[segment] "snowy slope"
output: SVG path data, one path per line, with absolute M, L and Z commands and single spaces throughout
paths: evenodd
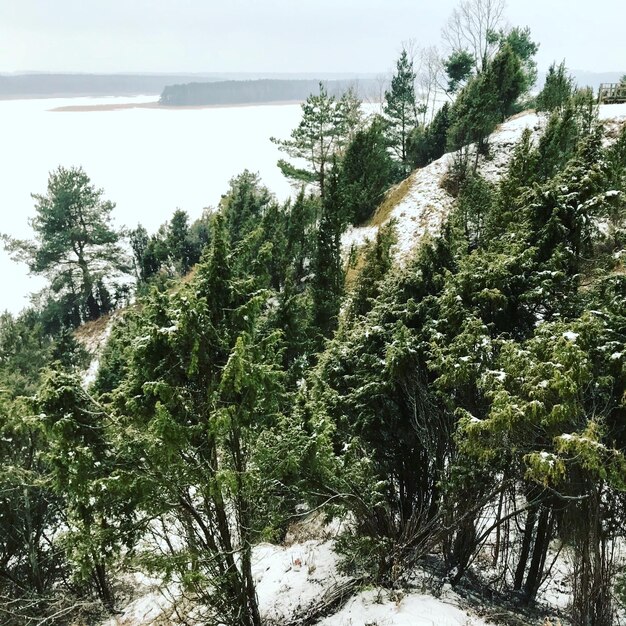
M 115 320 L 120 316 L 120 310 L 111 314 L 103 316 L 97 320 L 85 323 L 75 331 L 75 336 L 77 340 L 87 352 L 90 358 L 90 362 L 88 368 L 83 376 L 83 384 L 86 387 L 95 381 L 100 361 L 100 355 L 110 336 Z
M 409 186 L 407 192 L 381 223 L 386 224 L 392 219 L 396 220 L 396 226 L 398 237 L 397 252 L 400 258 L 405 257 L 425 234 L 436 234 L 445 220 L 455 199 L 441 187 L 441 180 L 453 158 L 453 154 L 449 153 L 423 168 L 414 171 L 408 178 Z M 545 126 L 547 117 L 529 110 L 511 118 L 499 126 L 489 139 L 489 158 L 479 158 L 478 170 L 488 181 L 495 182 L 504 174 L 515 146 L 520 140 L 525 129 L 529 128 L 535 141 Z M 599 110 L 599 118 L 605 122 L 607 138 L 615 137 L 622 125 L 626 123 L 626 103 L 616 105 L 600 105 Z M 362 245 L 366 239 L 373 240 L 377 231 L 377 226 L 367 226 L 356 228 L 350 228 L 344 235 L 342 243 L 346 251 L 352 246 Z
M 291 527 L 282 546 L 263 542 L 254 548 L 252 568 L 262 617 L 268 625 L 279 626 L 306 614 L 308 610 L 319 605 L 325 593 L 349 581 L 338 569 L 339 556 L 333 551 L 334 541 L 343 530 L 346 523 L 336 519 L 328 524 L 322 514 L 313 513 Z M 395 626 L 415 625 L 466 626 L 485 626 L 485 622 L 465 611 L 460 605 L 460 598 L 445 583 L 438 598 L 424 594 L 423 576 L 416 571 L 415 588 L 401 592 L 367 588 L 348 600 L 337 612 L 320 621 L 320 626 L 361 626 L 368 624 Z M 138 572 L 125 577 L 125 585 L 133 589 L 133 597 L 122 603 L 120 613 L 101 622 L 100 626 L 151 626 L 180 623 L 176 618 L 176 603 L 180 603 L 180 615 L 185 615 L 185 626 L 199 626 L 204 622 L 193 618 L 193 607 L 182 602 L 179 588 L 173 583 L 166 584 Z M 159 550 L 159 546 L 149 543 L 158 539 L 148 534 L 142 550 Z

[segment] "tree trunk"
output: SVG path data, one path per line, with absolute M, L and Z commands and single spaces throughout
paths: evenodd
M 28 548 L 28 552 L 29 570 L 28 575 L 31 585 L 36 589 L 39 594 L 43 594 L 43 583 L 39 563 L 39 555 L 36 543 L 32 520 L 32 515 L 28 487 L 24 487 L 23 493 L 25 508 L 25 517 Z
M 494 567 L 497 565 L 500 552 L 501 538 L 501 526 L 500 521 L 502 517 L 502 513 L 504 498 L 504 490 L 500 494 L 497 517 L 498 524 L 496 528 L 496 537 L 494 549 L 493 554 L 492 566 Z
M 533 532 L 535 527 L 537 515 L 537 506 L 534 506 L 528 510 L 520 554 L 514 580 L 514 590 L 518 591 L 521 590 L 524 578 L 524 575 L 530 552 L 532 542 Z
M 603 535 L 601 524 L 601 506 L 600 489 L 593 485 L 589 498 L 577 506 L 572 516 L 573 523 L 577 525 L 574 530 L 575 559 L 574 568 L 573 601 L 573 616 L 576 623 L 591 626 L 611 626 L 613 620 L 611 594 L 613 565 L 612 559 L 607 553 L 606 539 Z
M 553 519 L 552 512 L 549 507 L 542 507 L 537 526 L 537 531 L 534 545 L 531 562 L 524 587 L 524 592 L 525 598 L 528 603 L 532 602 L 535 598 L 541 582 L 542 569 L 546 556 L 551 536 Z

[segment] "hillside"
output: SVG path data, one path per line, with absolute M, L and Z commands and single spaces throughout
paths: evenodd
M 262 618 L 269 624 L 295 624 L 315 623 L 324 626 L 344 626 L 355 624 L 478 626 L 494 623 L 570 624 L 565 615 L 572 592 L 570 556 L 554 543 L 548 552 L 554 569 L 553 576 L 542 583 L 534 609 L 521 609 L 499 594 L 480 595 L 472 585 L 454 587 L 436 570 L 437 557 L 407 572 L 401 589 L 391 590 L 374 586 L 359 590 L 350 586 L 355 579 L 342 573 L 334 546 L 340 531 L 346 529 L 346 523 L 336 520 L 328 524 L 322 515 L 313 513 L 291 526 L 282 544 L 262 543 L 252 551 L 252 566 Z M 457 201 L 441 187 L 441 179 L 454 155 L 449 153 L 424 168 L 415 171 L 396 188 L 391 190 L 372 220 L 376 225 L 353 229 L 343 237 L 344 250 L 375 237 L 378 228 L 394 219 L 398 232 L 397 257 L 405 264 L 425 235 L 437 237 Z M 176 623 L 176 611 L 195 611 L 184 598 L 178 586 L 138 572 L 125 578 L 127 600 L 117 616 L 102 622 L 102 626 L 147 626 L 160 623 Z M 546 126 L 547 116 L 526 112 L 502 123 L 489 139 L 489 158 L 480 158 L 479 171 L 489 182 L 498 183 L 505 174 L 511 157 L 525 129 L 530 128 L 535 145 Z M 604 123 L 605 142 L 613 142 L 626 122 L 626 106 L 603 106 L 598 114 Z M 488 564 L 497 535 L 491 532 L 478 557 L 484 566 L 483 576 L 498 575 Z M 109 323 L 85 335 L 87 347 L 102 346 L 112 329 Z M 142 549 L 149 553 L 163 550 L 162 530 L 146 536 Z M 493 511 L 486 509 L 478 526 L 483 528 L 493 521 Z M 172 526 L 167 542 L 183 541 Z M 315 614 L 318 618 L 310 623 L 305 620 Z M 93 380 L 93 364 L 88 377 Z
M 345 249 L 363 244 L 366 239 L 372 240 L 380 226 L 395 220 L 398 238 L 397 253 L 403 258 L 412 251 L 424 235 L 438 235 L 441 226 L 449 215 L 454 199 L 442 186 L 442 178 L 448 169 L 453 158 L 453 153 L 448 153 L 425 167 L 415 171 L 405 180 L 389 191 L 387 198 L 371 219 L 372 226 L 352 227 L 343 235 L 342 244 Z M 548 116 L 529 111 L 517 115 L 501 124 L 489 138 L 489 157 L 480 156 L 478 172 L 491 182 L 497 182 L 505 171 L 515 146 L 520 141 L 524 129 L 530 129 L 534 142 L 545 127 Z M 626 122 L 626 104 L 600 105 L 599 118 L 606 124 L 606 141 L 614 141 Z
M 29 310 L 0 316 L 0 620 L 4 626 L 206 626 L 398 626 L 438 624 L 445 626 L 617 626 L 626 614 L 626 106 L 597 106 L 594 91 L 576 86 L 564 63 L 551 65 L 540 93 L 533 94 L 538 46 L 527 27 L 508 27 L 491 3 L 462 1 L 443 30 L 450 56 L 403 46 L 378 114 L 371 115 L 351 90 L 337 98 L 322 86 L 304 99 L 295 129 L 266 139 L 281 153 L 276 165 L 295 190 L 282 201 L 248 168 L 231 178 L 217 205 L 193 220 L 180 208 L 156 229 L 119 229 L 112 220 L 114 205 L 81 166 L 59 166 L 49 174 L 46 191 L 35 194 L 30 239 L 1 235 L 6 250 L 46 282 Z M 492 22 L 480 35 L 472 18 Z M 67 116 L 49 115 L 46 123 L 65 123 Z M 202 177 L 215 174 L 201 156 Z M 434 106 L 444 88 L 447 102 Z

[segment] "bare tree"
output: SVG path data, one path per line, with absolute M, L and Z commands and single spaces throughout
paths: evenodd
M 476 72 L 484 70 L 484 65 L 494 51 L 496 46 L 490 35 L 495 32 L 502 23 L 503 14 L 505 7 L 505 0 L 462 0 L 458 6 L 454 9 L 446 25 L 442 30 L 442 38 L 446 42 L 453 52 L 467 51 L 474 57 Z
M 385 92 L 388 90 L 390 81 L 390 76 L 386 74 L 378 74 L 374 79 L 375 83 L 376 95 L 375 93 L 376 102 L 379 106 L 378 108 L 378 112 L 381 116 L 383 113 L 383 108 L 385 100 Z
M 418 94 L 424 105 L 422 112 L 422 124 L 426 125 L 427 117 L 429 114 L 431 123 L 434 115 L 438 108 L 437 103 L 440 94 L 445 94 L 445 88 L 441 86 L 445 84 L 445 74 L 442 59 L 439 51 L 436 46 L 431 46 L 421 50 L 420 58 L 419 71 L 417 72 Z

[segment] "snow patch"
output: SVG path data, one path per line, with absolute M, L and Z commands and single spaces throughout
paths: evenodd
M 102 350 L 109 338 L 115 321 L 118 315 L 115 313 L 105 320 L 97 320 L 98 325 L 93 333 L 86 330 L 89 324 L 95 324 L 92 322 L 87 324 L 80 328 L 77 334 L 77 338 L 84 348 L 89 354 L 91 358 L 89 366 L 83 376 L 83 384 L 86 388 L 94 382 L 100 365 L 100 357 Z
M 391 594 L 375 590 L 366 590 L 354 597 L 337 613 L 319 622 L 319 626 L 361 626 L 367 624 L 378 624 L 388 626 L 482 626 L 488 623 L 476 617 L 471 617 L 458 606 L 456 595 L 450 592 L 439 598 L 418 593 L 410 593 L 404 594 L 397 592 Z
M 266 620 L 273 620 L 277 623 L 285 622 L 314 603 L 332 586 L 348 579 L 336 573 L 338 557 L 332 549 L 332 541 L 309 540 L 302 543 L 294 544 L 288 547 L 269 544 L 260 544 L 253 550 L 253 575 L 258 595 L 260 612 Z

